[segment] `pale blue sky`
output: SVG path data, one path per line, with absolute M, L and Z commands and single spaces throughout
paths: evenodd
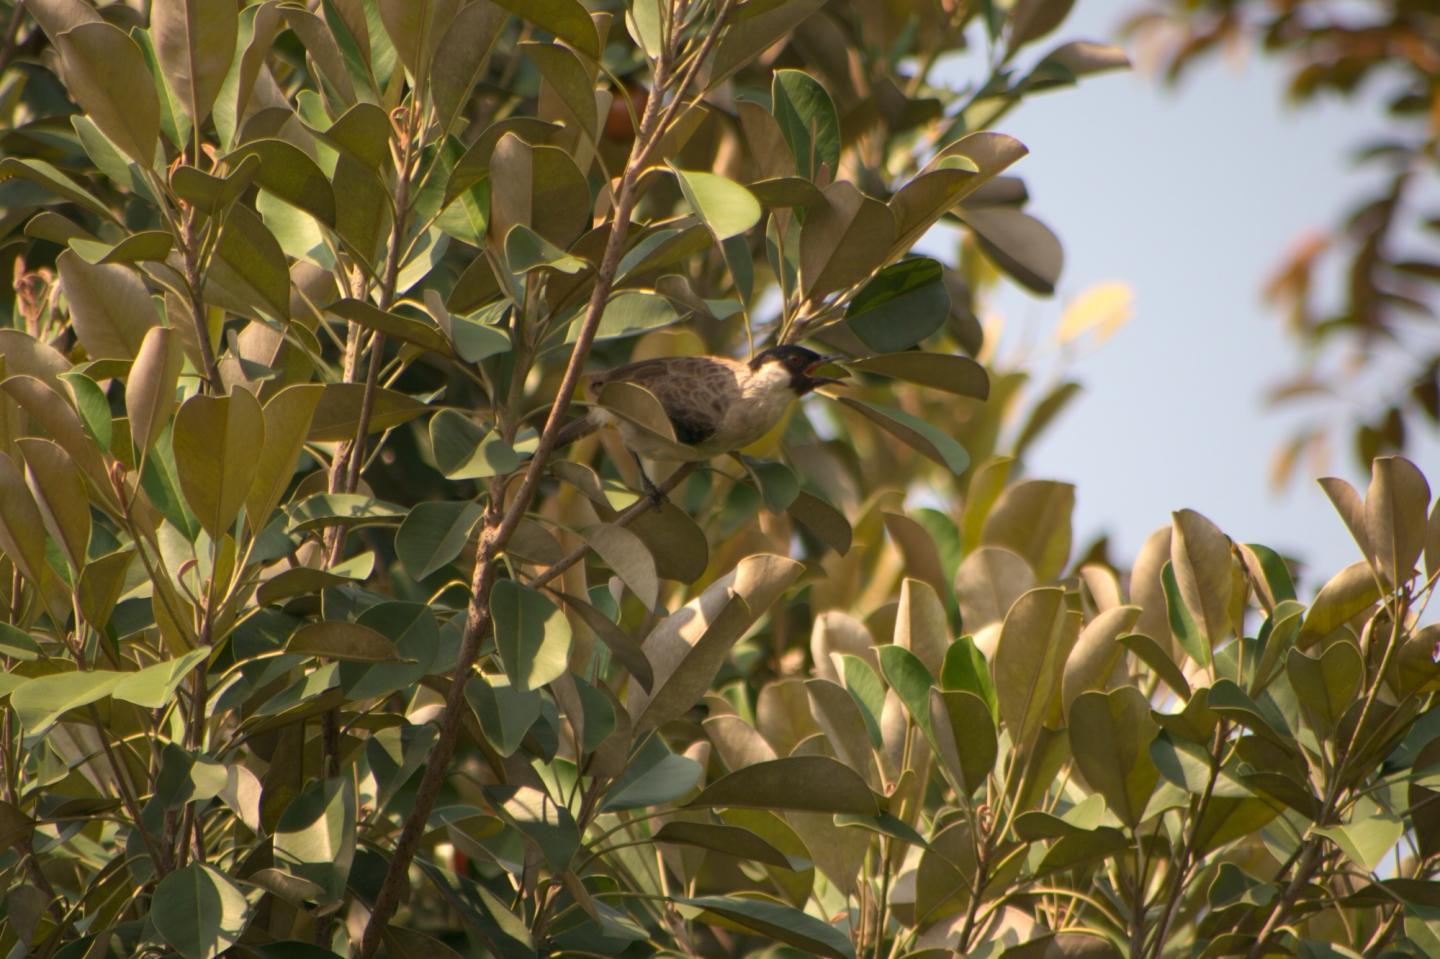
M 1108 530 L 1115 561 L 1128 565 L 1148 533 L 1183 506 L 1201 511 L 1238 540 L 1264 543 L 1314 564 L 1303 593 L 1319 588 L 1316 580 L 1361 557 L 1313 479 L 1301 479 L 1280 495 L 1266 484 L 1270 458 L 1298 418 L 1264 407 L 1263 392 L 1298 360 L 1294 344 L 1286 340 L 1280 317 L 1260 302 L 1260 286 L 1300 232 L 1334 224 L 1370 179 L 1349 166 L 1348 151 L 1361 135 L 1381 128 L 1378 113 L 1340 102 L 1292 111 L 1283 102 L 1282 74 L 1273 63 L 1253 58 L 1242 64 L 1210 58 L 1174 90 L 1136 72 L 1103 75 L 1026 102 L 998 125 L 1032 150 L 1013 171 L 1023 176 L 1032 195 L 1029 209 L 1060 235 L 1068 259 L 1055 299 L 1038 299 L 1007 290 L 994 303 L 1010 325 L 1006 338 L 1031 343 L 1048 338 L 1068 301 L 1097 282 L 1122 279 L 1135 289 L 1135 316 L 1115 338 L 1067 367 L 1086 390 L 1029 456 L 1030 475 L 1077 483 L 1077 545 Z M 1125 0 L 1080 0 L 1075 16 L 1040 49 L 1066 38 L 1109 40 L 1121 13 L 1132 8 Z M 1347 435 L 1337 447 L 1330 470 L 1365 488 L 1350 455 Z M 1440 458 L 1432 441 L 1412 456 L 1439 483 Z M 967 77 L 974 63 L 960 61 L 947 68 Z

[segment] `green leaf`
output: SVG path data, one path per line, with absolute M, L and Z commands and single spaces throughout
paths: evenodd
M 516 224 L 523 224 L 561 249 L 566 247 L 590 226 L 592 201 L 588 182 L 568 153 L 554 146 L 531 146 L 514 133 L 505 133 L 496 145 L 491 158 L 491 230 L 496 237 L 505 237 Z
M 727 855 L 762 863 L 786 870 L 794 870 L 795 866 L 781 851 L 748 829 L 734 826 L 672 820 L 665 823 L 654 835 L 655 842 L 694 846 Z
M 22 454 L 31 477 L 36 503 L 52 534 L 56 534 L 72 569 L 77 572 L 85 566 L 91 540 L 91 503 L 80 472 L 63 448 L 51 440 L 28 437 L 23 437 L 15 441 Z
M 904 704 L 914 722 L 927 736 L 933 738 L 934 732 L 931 722 L 930 693 L 934 680 L 924 663 L 908 649 L 898 645 L 890 644 L 876 647 L 882 674 Z
M 135 357 L 148 331 L 158 323 L 159 316 L 142 280 L 132 268 L 122 265 L 91 265 L 73 251 L 66 250 L 56 259 L 61 283 L 71 310 L 71 320 L 77 337 L 91 359 L 114 358 L 129 360 Z
M 811 180 L 820 178 L 822 168 L 832 180 L 837 175 L 841 146 L 841 136 L 839 118 L 834 104 L 824 87 L 806 72 L 794 68 L 774 71 L 772 85 L 772 111 L 783 135 L 795 158 L 797 171 L 801 177 Z
M 110 140 L 141 167 L 148 169 L 154 166 L 160 131 L 160 106 L 153 80 L 140 47 L 122 30 L 106 22 L 91 22 L 78 25 L 53 38 L 63 60 L 65 85 L 83 111 Z
M 1210 645 L 1195 622 L 1181 598 L 1172 563 L 1166 561 L 1160 573 L 1167 607 L 1170 629 L 1175 638 L 1195 662 L 1208 667 L 1211 661 Z
M 153 4 L 150 30 L 166 83 L 183 105 L 193 126 L 201 126 L 209 114 L 228 72 L 236 50 L 238 20 L 235 6 L 227 0 L 166 0 Z
M 226 163 L 237 164 L 250 156 L 256 156 L 260 163 L 253 180 L 261 187 L 292 206 L 304 211 L 330 227 L 336 222 L 337 199 L 329 181 L 314 160 L 301 149 L 287 141 L 273 138 L 263 138 L 247 142 L 225 158 Z
M 1405 824 L 1399 817 L 1378 814 L 1349 823 L 1327 827 L 1316 827 L 1314 831 L 1332 840 L 1352 862 L 1367 872 L 1374 872 L 1392 852 L 1401 839 L 1405 831 Z
M 1063 250 L 1057 237 L 1041 222 L 1021 211 L 1000 207 L 988 207 L 979 209 L 963 209 L 959 216 L 975 234 L 983 251 L 998 267 L 1027 289 L 1042 295 L 1053 295 L 1063 264 Z
M 430 69 L 430 90 L 440 128 L 448 133 L 477 84 L 483 79 L 491 51 L 504 29 L 509 17 L 493 4 L 481 3 L 462 7 L 441 36 Z
M 486 430 L 462 413 L 452 409 L 442 409 L 429 422 L 429 436 L 436 465 L 447 479 L 459 480 L 508 475 L 523 465 L 525 459 L 510 446 L 499 433 Z
M 614 524 L 602 523 L 587 527 L 581 532 L 586 542 L 649 610 L 655 611 L 659 599 L 660 585 L 653 556 L 643 541 L 633 531 Z
M 458 501 L 434 501 L 421 503 L 412 508 L 396 532 L 395 543 L 396 553 L 409 575 L 417 580 L 423 580 L 447 565 L 460 555 L 485 511 L 474 501 Z
M 567 43 L 593 60 L 600 60 L 600 41 L 593 22 L 584 7 L 576 0 L 494 0 L 495 4 L 520 16 Z
M 400 522 L 406 514 L 404 508 L 363 494 L 317 493 L 288 507 L 289 522 L 287 532 L 316 530 L 331 526 L 354 528 L 370 525 L 388 525 Z
M 1340 640 L 1327 646 L 1319 656 L 1311 656 L 1292 648 L 1286 658 L 1286 671 L 1307 722 L 1322 742 L 1329 740 L 1347 712 L 1356 703 L 1365 675 L 1363 658 L 1359 648 L 1350 640 Z
M 169 232 L 161 230 L 150 230 L 134 233 L 115 243 L 100 242 L 74 236 L 68 240 L 69 246 L 87 262 L 93 265 L 108 264 L 130 264 L 143 261 L 164 261 L 173 246 L 173 237 Z
M 637 729 L 651 728 L 680 717 L 696 704 L 707 691 L 735 643 L 774 603 L 802 571 L 799 563 L 782 556 L 762 554 L 745 557 L 732 572 L 716 580 L 694 599 L 659 623 L 645 639 L 644 652 L 654 671 L 654 684 L 650 690 L 631 690 L 627 703 Z
M 693 808 L 716 807 L 734 807 L 850 814 L 876 816 L 883 810 L 879 798 L 870 790 L 861 776 L 847 765 L 826 756 L 792 756 L 753 764 L 730 773 L 708 786 L 686 806 Z
M 307 623 L 296 630 L 286 644 L 285 651 L 290 654 L 326 657 L 346 662 L 361 662 L 365 663 L 397 661 L 400 656 L 391 640 L 375 630 L 358 624 L 336 620 Z
M 590 264 L 583 260 L 568 254 L 531 230 L 523 224 L 515 224 L 505 237 L 505 258 L 510 270 L 514 273 L 522 275 L 538 269 L 547 269 L 567 274 L 577 274 L 589 268 Z
M 895 378 L 952 394 L 983 400 L 989 397 L 989 377 L 981 365 L 964 356 L 906 350 L 906 352 L 882 354 L 844 362 L 848 368 Z M 915 261 L 906 261 L 902 266 Z M 867 345 L 876 345 L 867 340 Z
M 253 393 L 238 388 L 232 394 L 222 397 L 196 395 L 186 401 L 175 416 L 173 441 L 175 461 L 181 489 L 189 506 L 212 539 L 218 540 L 229 531 L 252 485 L 257 469 L 257 452 L 265 446 L 265 426 L 262 410 Z
M 367 328 L 429 351 L 444 354 L 448 353 L 449 344 L 439 329 L 419 319 L 389 311 L 384 311 L 365 300 L 345 298 L 326 307 L 327 311 Z
M 1157 731 L 1146 698 L 1134 686 L 1123 686 L 1107 692 L 1089 691 L 1080 694 L 1072 703 L 1069 714 L 1069 735 L 1072 754 L 1086 782 L 1104 796 L 1108 807 L 1124 824 L 1133 829 L 1140 823 L 1160 775 L 1150 755 L 1149 746 Z
M 125 386 L 125 405 L 130 424 L 131 440 L 138 459 L 143 461 L 145 455 L 168 423 L 176 405 L 176 389 L 184 358 L 183 351 L 169 327 L 156 326 L 148 329 L 137 353 Z
M 1000 715 L 1018 751 L 1026 752 L 1035 742 L 1043 725 L 1060 726 L 1059 705 L 1063 666 L 1078 636 L 1081 614 L 1065 609 L 1063 590 L 1052 587 L 1040 587 L 1026 592 L 1013 605 L 1004 621 L 992 664 Z
M 336 777 L 313 782 L 285 808 L 275 828 L 273 846 L 276 864 L 317 885 L 324 891 L 327 903 L 339 900 L 344 894 L 356 848 L 356 827 L 357 803 L 354 782 L 350 777 Z
M 511 684 L 519 691 L 538 689 L 566 672 L 572 634 L 566 620 L 555 605 L 538 592 L 506 578 L 496 583 L 489 600 L 498 650 Z
M 515 689 L 504 676 L 478 676 L 470 679 L 465 686 L 465 698 L 474 712 L 487 741 L 503 758 L 512 755 L 519 747 L 525 735 L 540 717 L 542 710 L 542 697 L 538 692 Z
M 150 709 L 160 709 L 170 704 L 179 685 L 192 670 L 207 659 L 211 652 L 210 647 L 199 647 L 178 658 L 157 663 L 133 673 L 126 674 L 115 684 L 111 694 L 115 698 Z
M 223 873 L 208 864 L 192 863 L 166 875 L 155 888 L 150 918 L 161 937 L 185 959 L 212 959 L 238 942 L 250 918 L 250 905 L 240 888 Z
M 314 412 L 308 436 L 310 442 L 333 442 L 353 440 L 358 427 L 365 385 L 360 383 L 330 383 L 325 385 L 323 394 Z M 375 390 L 371 419 L 369 423 L 371 433 L 392 428 L 420 415 L 430 409 L 427 405 L 405 394 L 383 388 Z
M 672 802 L 689 793 L 700 781 L 703 771 L 699 763 L 689 757 L 673 754 L 660 736 L 650 736 L 640 750 L 631 756 L 626 769 L 610 788 L 601 806 L 604 811 L 633 810 Z
M 699 218 L 709 227 L 718 242 L 746 233 L 758 223 L 762 212 L 759 202 L 745 187 L 721 175 L 700 171 L 686 171 L 671 165 L 670 169 L 675 176 L 686 200 Z
M 863 402 L 846 397 L 838 397 L 839 402 L 860 413 L 883 429 L 923 455 L 959 476 L 969 468 L 970 460 L 968 453 L 957 441 L 928 422 L 896 408 Z
M 762 935 L 799 948 L 813 955 L 832 957 L 836 959 L 854 959 L 855 953 L 848 937 L 826 922 L 792 907 L 757 898 L 708 896 L 696 898 L 675 898 L 675 903 L 700 909 L 723 918 Z
M 660 328 L 677 322 L 682 318 L 669 299 L 651 292 L 627 291 L 614 295 L 606 304 L 597 334 L 599 338 L 608 339 Z
M 27 736 L 32 739 L 44 734 L 58 721 L 63 713 L 95 702 L 107 696 L 123 678 L 124 674 L 108 671 L 95 670 L 87 672 L 72 672 L 55 674 L 28 679 L 10 694 L 10 704 Z
M 245 498 L 245 508 L 252 533 L 257 533 L 268 524 L 271 514 L 289 486 L 298 463 L 317 408 L 324 394 L 322 385 L 306 383 L 287 387 L 272 397 L 264 406 L 263 417 L 265 442 L 256 459 L 254 478 Z
M 998 744 L 990 706 L 980 697 L 968 691 L 933 689 L 929 690 L 928 712 L 930 723 L 927 733 L 943 768 L 961 791 L 971 795 L 981 787 L 993 770 L 998 751 Z

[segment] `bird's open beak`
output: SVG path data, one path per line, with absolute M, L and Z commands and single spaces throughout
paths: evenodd
M 842 359 L 842 357 L 834 356 L 821 356 L 804 370 L 809 389 L 814 389 L 826 385 L 843 383 L 843 379 L 835 377 L 818 377 L 810 376 L 811 372 Z

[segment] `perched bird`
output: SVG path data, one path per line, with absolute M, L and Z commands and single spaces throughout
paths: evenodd
M 591 375 L 588 385 L 592 395 L 597 397 L 606 385 L 624 381 L 643 387 L 656 397 L 668 418 L 678 443 L 663 443 L 602 407 L 592 407 L 585 417 L 563 429 L 559 443 L 570 442 L 604 425 L 616 425 L 626 445 L 636 457 L 673 461 L 701 461 L 751 445 L 777 425 L 793 401 L 816 388 L 839 380 L 809 375 L 815 368 L 832 359 L 797 345 L 781 345 L 765 349 L 748 362 L 719 356 L 654 357 Z

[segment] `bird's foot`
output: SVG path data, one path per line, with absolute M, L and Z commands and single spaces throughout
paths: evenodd
M 642 480 L 645 493 L 650 500 L 653 507 L 657 509 L 662 508 L 669 503 L 668 497 L 665 492 L 658 487 L 649 477 L 642 472 Z

